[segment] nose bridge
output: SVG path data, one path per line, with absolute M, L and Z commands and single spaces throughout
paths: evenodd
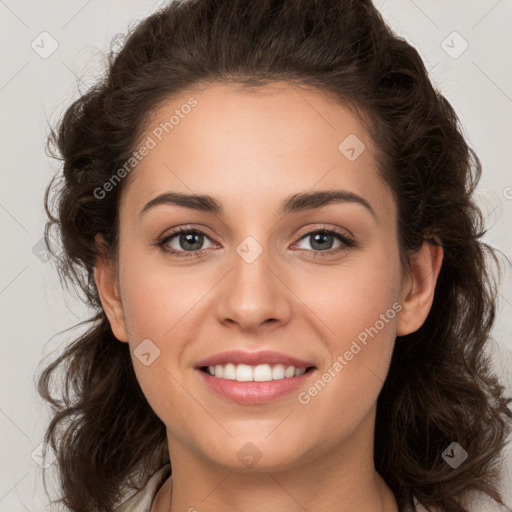
M 258 237 L 248 236 L 234 248 L 229 261 L 231 269 L 223 283 L 217 313 L 219 320 L 224 322 L 230 320 L 247 329 L 257 327 L 264 322 L 271 319 L 282 322 L 287 319 L 290 309 L 286 292 L 286 288 L 278 277 L 276 258 L 272 257 L 273 251 L 268 245 L 268 238 L 263 234 Z

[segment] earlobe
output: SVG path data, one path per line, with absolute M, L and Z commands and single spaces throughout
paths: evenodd
M 441 267 L 444 253 L 441 244 L 431 240 L 426 240 L 423 244 L 419 251 L 411 257 L 410 266 L 410 273 L 402 289 L 401 301 L 402 309 L 399 316 L 397 324 L 397 336 L 401 336 L 409 334 L 419 329 L 427 317 L 432 305 L 434 297 L 434 292 Z
M 98 256 L 94 269 L 94 277 L 102 305 L 109 322 L 114 335 L 119 341 L 128 342 L 128 337 L 119 290 L 114 262 L 105 255 L 104 251 L 99 251 L 102 256 Z M 97 247 L 104 247 L 104 239 L 98 234 L 95 239 Z

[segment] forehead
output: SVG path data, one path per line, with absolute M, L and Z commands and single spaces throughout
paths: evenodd
M 152 197 L 168 190 L 217 196 L 224 204 L 237 203 L 237 211 L 256 207 L 249 199 L 264 200 L 267 208 L 273 203 L 278 204 L 284 196 L 315 189 L 337 189 L 342 188 L 382 203 L 390 192 L 379 174 L 376 146 L 354 110 L 317 90 L 282 82 L 244 90 L 232 84 L 214 83 L 202 90 L 189 90 L 162 103 L 147 120 L 141 142 L 151 146 L 129 177 L 121 202 L 140 208 Z

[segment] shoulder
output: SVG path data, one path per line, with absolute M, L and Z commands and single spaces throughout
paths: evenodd
M 475 492 L 470 492 L 465 505 L 468 512 L 503 512 L 510 509 L 502 507 L 489 497 Z M 444 510 L 436 507 L 431 507 L 428 509 L 422 506 L 414 496 L 412 508 L 406 509 L 403 512 L 444 512 Z
M 141 489 L 127 499 L 116 508 L 114 512 L 150 512 L 151 506 L 155 496 L 162 483 L 168 478 L 171 468 L 170 464 L 167 464 L 152 475 Z

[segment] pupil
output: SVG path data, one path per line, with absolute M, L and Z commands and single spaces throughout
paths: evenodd
M 202 243 L 202 235 L 198 233 L 186 233 L 180 235 L 180 242 L 184 248 L 189 243 L 193 246 L 188 248 L 193 251 L 200 250 Z M 321 250 L 329 249 L 330 247 L 323 246 L 327 241 L 332 243 L 332 235 L 325 233 L 316 233 L 313 237 L 312 247 L 316 249 Z M 331 245 L 330 243 L 327 245 Z
M 323 242 L 327 241 L 332 243 L 332 240 L 333 236 L 329 234 L 325 233 L 318 233 L 314 235 L 313 236 L 313 240 L 312 247 L 320 250 L 324 249 L 323 250 L 331 248 L 332 247 L 328 247 L 322 246 L 322 242 Z M 319 247 L 315 247 L 315 244 L 319 245 Z
M 187 248 L 186 244 L 189 243 L 193 246 L 188 248 L 192 251 L 199 250 L 200 250 L 202 244 L 202 240 L 203 239 L 199 238 L 199 242 L 194 243 L 194 238 L 201 237 L 202 237 L 202 235 L 198 233 L 184 233 L 186 234 L 181 234 L 180 241 L 180 245 L 181 243 L 182 247 Z

